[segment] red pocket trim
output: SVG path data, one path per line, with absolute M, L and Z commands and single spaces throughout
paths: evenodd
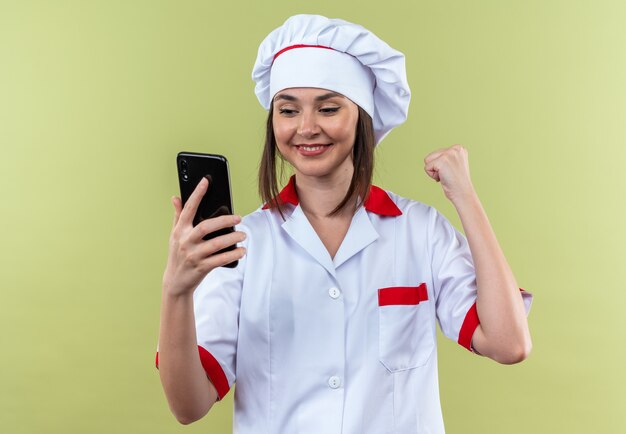
M 428 293 L 426 284 L 423 283 L 416 287 L 394 287 L 380 288 L 378 291 L 378 302 L 379 306 L 396 305 L 415 305 L 428 300 Z

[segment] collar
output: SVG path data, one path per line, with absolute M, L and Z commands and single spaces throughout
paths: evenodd
M 387 192 L 376 186 L 372 185 L 367 198 L 364 204 L 365 210 L 384 216 L 396 216 L 403 215 L 401 211 L 389 196 Z M 280 191 L 278 198 L 278 202 L 282 204 L 288 203 L 297 206 L 299 202 L 295 185 L 295 176 L 292 175 L 287 185 Z M 262 208 L 263 210 L 270 208 L 270 204 L 266 203 Z

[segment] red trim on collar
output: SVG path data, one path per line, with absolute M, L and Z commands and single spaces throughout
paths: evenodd
M 384 216 L 397 216 L 402 215 L 401 211 L 385 191 L 377 186 L 372 185 L 370 188 L 369 194 L 364 204 L 365 210 Z M 295 176 L 292 175 L 288 183 L 280 192 L 277 199 L 278 203 L 283 204 L 288 203 L 297 206 L 299 202 L 295 185 Z M 270 208 L 270 204 L 266 203 L 262 208 L 263 210 Z
M 264 210 L 274 206 L 278 204 L 282 205 L 283 204 L 289 203 L 295 206 L 299 205 L 299 200 L 297 194 L 295 186 L 295 176 L 291 176 L 288 183 L 281 191 L 275 201 L 277 204 L 266 203 L 263 207 Z
M 364 205 L 367 210 L 383 216 L 396 216 L 403 215 L 401 211 L 389 196 L 387 192 L 377 186 L 371 185 L 369 193 Z

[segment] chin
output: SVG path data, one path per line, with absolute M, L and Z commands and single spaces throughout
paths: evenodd
M 294 167 L 294 172 L 298 175 L 309 177 L 313 177 L 322 178 L 330 176 L 333 172 L 332 170 L 316 167 Z

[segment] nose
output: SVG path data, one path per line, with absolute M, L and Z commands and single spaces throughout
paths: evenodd
M 301 117 L 297 132 L 301 136 L 307 138 L 313 137 L 320 133 L 320 126 L 318 125 L 316 117 L 314 113 L 308 113 L 304 112 Z

